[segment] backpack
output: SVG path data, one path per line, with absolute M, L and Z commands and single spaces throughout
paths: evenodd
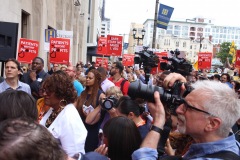
M 120 90 L 123 91 L 123 87 L 126 81 L 129 81 L 124 78 L 121 83 L 120 86 Z

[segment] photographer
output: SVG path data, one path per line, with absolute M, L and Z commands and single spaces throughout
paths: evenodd
M 240 151 L 240 145 L 236 140 L 234 135 L 228 136 L 230 132 L 230 129 L 239 118 L 240 116 L 240 101 L 232 89 L 227 86 L 227 85 L 212 81 L 198 81 L 192 85 L 193 89 L 183 100 L 183 102 L 176 110 L 178 117 L 178 130 L 182 133 L 188 134 L 193 138 L 196 143 L 191 145 L 189 150 L 183 157 L 183 159 L 217 159 L 239 159 Z M 154 160 L 158 157 L 156 149 L 161 133 L 161 128 L 163 128 L 165 117 L 165 112 L 158 93 L 154 92 L 154 97 L 155 103 L 149 103 L 148 106 L 154 119 L 154 129 L 150 131 L 142 143 L 141 148 L 135 151 L 132 156 L 133 160 L 139 160 L 143 159 Z M 182 82 L 186 82 L 186 79 L 182 75 L 175 73 L 170 73 L 164 80 L 164 87 L 168 88 L 173 86 L 174 82 L 178 80 Z M 182 85 L 181 89 L 183 90 L 186 88 Z

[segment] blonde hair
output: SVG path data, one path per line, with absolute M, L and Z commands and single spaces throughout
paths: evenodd
M 113 95 L 114 96 L 118 99 L 123 96 L 123 94 L 119 87 L 115 86 L 113 86 L 111 87 L 106 90 L 106 95 L 107 97 Z

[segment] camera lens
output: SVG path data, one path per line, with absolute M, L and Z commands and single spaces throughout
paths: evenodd
M 131 98 L 135 99 L 136 98 L 141 98 L 147 100 L 151 102 L 154 102 L 154 92 L 157 91 L 159 92 L 161 101 L 165 101 L 166 102 L 170 100 L 171 98 L 171 94 L 165 92 L 163 88 L 161 87 L 156 86 L 152 85 L 148 85 L 144 84 L 139 81 L 131 82 L 128 90 L 128 94 Z
M 112 107 L 112 102 L 108 100 L 106 101 L 105 101 L 103 105 L 105 106 L 103 107 L 107 110 L 110 110 L 113 106 Z

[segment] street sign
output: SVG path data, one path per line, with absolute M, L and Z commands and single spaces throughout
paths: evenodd
M 55 38 L 56 36 L 56 30 L 54 29 L 45 29 L 45 42 L 49 42 L 50 40 L 50 38 Z

